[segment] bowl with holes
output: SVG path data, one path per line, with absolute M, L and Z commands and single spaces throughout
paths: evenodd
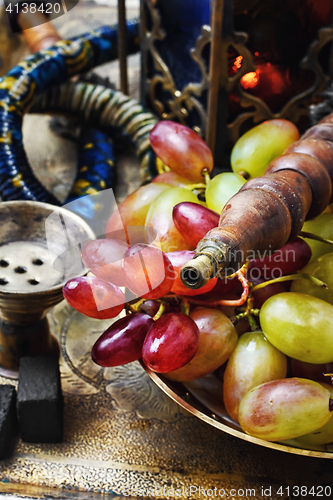
M 77 215 L 66 209 L 37 201 L 9 201 L 0 203 L 0 374 L 16 378 L 20 357 L 29 355 L 50 354 L 59 352 L 58 342 L 50 335 L 46 315 L 49 310 L 63 299 L 62 290 L 67 280 L 73 277 L 86 274 L 87 270 L 83 265 L 81 259 L 81 245 L 96 237 L 89 225 Z

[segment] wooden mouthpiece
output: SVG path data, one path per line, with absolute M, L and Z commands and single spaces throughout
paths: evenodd
M 18 22 L 22 31 L 22 33 L 32 53 L 49 48 L 57 42 L 61 40 L 61 38 L 50 22 L 45 22 L 46 16 L 40 12 L 31 13 L 29 11 L 25 13 L 21 11 L 18 15 Z M 40 24 L 36 26 L 39 22 Z

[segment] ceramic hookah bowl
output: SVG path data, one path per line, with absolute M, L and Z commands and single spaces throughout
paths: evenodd
M 29 356 L 53 354 L 59 354 L 59 343 L 50 333 L 48 321 L 46 315 L 49 310 L 63 299 L 62 289 L 68 279 L 85 274 L 87 270 L 81 262 L 81 249 L 85 242 L 95 238 L 95 234 L 85 221 L 69 210 L 44 203 L 32 201 L 9 201 L 0 203 L 0 374 L 7 377 L 16 378 L 18 374 L 19 361 L 22 356 Z

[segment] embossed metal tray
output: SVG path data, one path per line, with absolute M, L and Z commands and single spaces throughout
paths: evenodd
M 270 442 L 248 435 L 242 431 L 239 425 L 230 418 L 225 409 L 222 396 L 222 382 L 213 374 L 207 376 L 192 382 L 184 383 L 177 383 L 169 380 L 162 376 L 150 370 L 142 364 L 146 372 L 159 388 L 183 408 L 208 424 L 222 431 L 238 438 L 264 447 L 299 455 L 303 455 L 313 457 L 333 459 L 333 443 L 328 445 L 319 445 L 315 447 L 301 448 L 295 440 L 289 440 L 282 443 Z

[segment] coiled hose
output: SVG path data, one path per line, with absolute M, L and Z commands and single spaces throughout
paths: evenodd
M 22 140 L 22 126 L 24 114 L 30 111 L 35 112 L 62 113 L 74 115 L 91 127 L 115 127 L 134 142 L 137 155 L 139 159 L 142 182 L 149 182 L 156 174 L 156 158 L 150 147 L 149 134 L 157 121 L 154 115 L 142 107 L 140 103 L 116 90 L 93 84 L 66 82 L 73 76 L 84 73 L 95 67 L 117 58 L 117 27 L 103 27 L 72 39 L 59 41 L 52 47 L 29 56 L 9 71 L 7 75 L 0 79 L 0 195 L 3 201 L 22 199 L 39 201 L 59 205 L 59 200 L 45 189 L 34 175 L 27 159 Z M 89 165 L 79 166 L 77 179 L 70 195 L 71 199 L 75 197 L 93 193 L 112 186 L 114 179 L 114 159 L 110 157 L 107 166 L 101 154 L 94 160 L 94 144 L 91 145 Z M 138 52 L 138 22 L 127 22 L 128 54 Z

